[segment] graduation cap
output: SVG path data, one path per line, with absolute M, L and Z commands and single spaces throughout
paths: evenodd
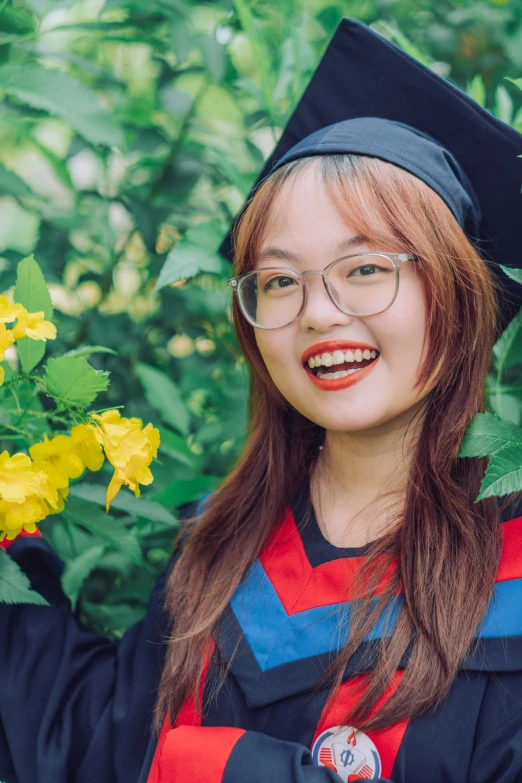
M 424 181 L 441 196 L 481 255 L 488 261 L 499 278 L 504 292 L 501 304 L 503 327 L 522 306 L 522 286 L 505 275 L 498 265 L 522 268 L 522 156 L 522 135 L 483 108 L 452 83 L 436 74 L 366 25 L 352 18 L 344 18 L 340 23 L 317 69 L 250 194 L 276 169 L 292 160 L 322 154 L 356 153 L 380 158 L 406 169 Z M 229 232 L 219 250 L 231 261 L 233 256 L 232 236 Z

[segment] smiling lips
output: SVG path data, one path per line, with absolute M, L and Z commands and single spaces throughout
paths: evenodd
M 364 379 L 371 371 L 377 362 L 379 354 L 377 349 L 365 343 L 336 340 L 320 343 L 310 347 L 302 355 L 301 359 L 306 372 L 314 384 L 323 390 L 333 391 L 346 388 Z

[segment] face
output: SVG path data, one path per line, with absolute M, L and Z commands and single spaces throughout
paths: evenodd
M 255 329 L 257 345 L 274 384 L 289 403 L 305 417 L 328 430 L 340 432 L 358 432 L 375 428 L 387 428 L 393 421 L 406 420 L 419 408 L 431 388 L 413 391 L 415 377 L 423 359 L 423 345 L 426 323 L 426 300 L 424 282 L 414 261 L 401 264 L 399 289 L 395 302 L 385 311 L 371 316 L 357 317 L 345 314 L 331 300 L 319 275 L 305 275 L 308 291 L 305 307 L 298 319 L 289 325 L 278 329 Z M 337 258 L 360 252 L 396 252 L 396 248 L 358 244 L 346 250 L 347 242 L 356 240 L 356 234 L 344 222 L 329 199 L 314 165 L 300 171 L 294 181 L 286 182 L 273 208 L 273 214 L 260 247 L 261 254 L 271 248 L 278 251 L 257 261 L 256 268 L 283 266 L 302 272 L 309 269 L 322 270 Z M 341 358 L 332 354 L 337 350 L 355 353 L 358 342 L 377 353 L 367 368 L 350 373 L 347 380 L 317 382 L 305 368 L 307 357 L 330 353 L 336 363 Z M 326 367 L 322 362 L 320 373 L 336 371 L 336 366 Z M 281 251 L 292 255 L 291 259 L 281 257 Z M 342 369 L 358 367 L 357 361 L 352 366 L 344 364 Z

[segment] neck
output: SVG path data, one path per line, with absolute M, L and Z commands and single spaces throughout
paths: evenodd
M 409 473 L 423 418 L 421 404 L 377 427 L 360 432 L 346 432 L 326 431 L 324 445 L 317 463 L 312 483 L 312 496 L 317 516 L 319 511 L 317 489 L 319 483 L 323 517 L 322 521 L 323 533 L 335 546 L 361 546 L 384 534 L 394 527 L 403 512 Z

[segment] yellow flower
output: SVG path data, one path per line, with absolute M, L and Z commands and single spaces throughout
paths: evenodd
M 115 470 L 106 494 L 106 511 L 108 512 L 111 503 L 123 485 L 127 485 L 134 493 L 136 497 L 140 496 L 140 484 L 147 485 L 153 482 L 153 477 L 149 467 L 152 460 L 156 456 L 160 441 L 159 431 L 149 423 L 144 427 L 140 418 L 122 418 L 118 410 L 111 410 L 99 415 L 95 414 L 94 418 L 98 422 L 97 437 L 102 444 L 107 458 Z
M 11 540 L 17 537 L 22 530 L 31 533 L 35 532 L 36 528 L 36 523 L 45 518 L 50 513 L 44 501 L 38 496 L 32 495 L 23 501 L 18 503 L 5 501 L 0 499 L 0 540 L 6 539 Z
M 0 323 L 11 322 L 20 317 L 25 310 L 23 306 L 19 304 L 12 305 L 5 295 L 0 295 Z
M 0 541 L 6 537 L 11 541 L 24 529 L 28 532 L 34 532 L 36 522 L 40 521 L 48 515 L 48 509 L 44 499 L 47 489 L 47 477 L 44 471 L 38 469 L 27 455 L 22 453 L 16 453 L 11 457 L 5 450 L 0 456 Z
M 33 495 L 41 495 L 45 494 L 47 478 L 44 472 L 35 468 L 29 456 L 23 453 L 16 453 L 11 457 L 5 450 L 0 456 L 0 497 L 3 501 L 21 503 Z
M 56 326 L 51 322 L 45 320 L 45 315 L 43 311 L 34 313 L 29 313 L 26 310 L 19 315 L 16 325 L 13 330 L 14 337 L 17 340 L 27 336 L 32 339 L 45 341 L 48 339 L 55 340 L 57 333 Z
M 5 352 L 14 342 L 14 337 L 13 332 L 6 328 L 4 323 L 0 321 L 0 361 L 3 361 L 5 357 Z
M 46 473 L 52 486 L 56 489 L 63 489 L 68 487 L 69 479 L 78 477 L 84 472 L 84 462 L 76 452 L 75 445 L 72 439 L 65 435 L 58 435 L 50 440 L 45 434 L 43 442 L 37 443 L 30 447 L 29 451 L 32 458 Z M 40 464 L 45 462 L 45 467 Z
M 92 425 L 79 424 L 71 428 L 71 436 L 73 444 L 73 449 L 90 471 L 98 471 L 102 466 L 105 460 L 102 447 L 96 436 L 95 427 Z

